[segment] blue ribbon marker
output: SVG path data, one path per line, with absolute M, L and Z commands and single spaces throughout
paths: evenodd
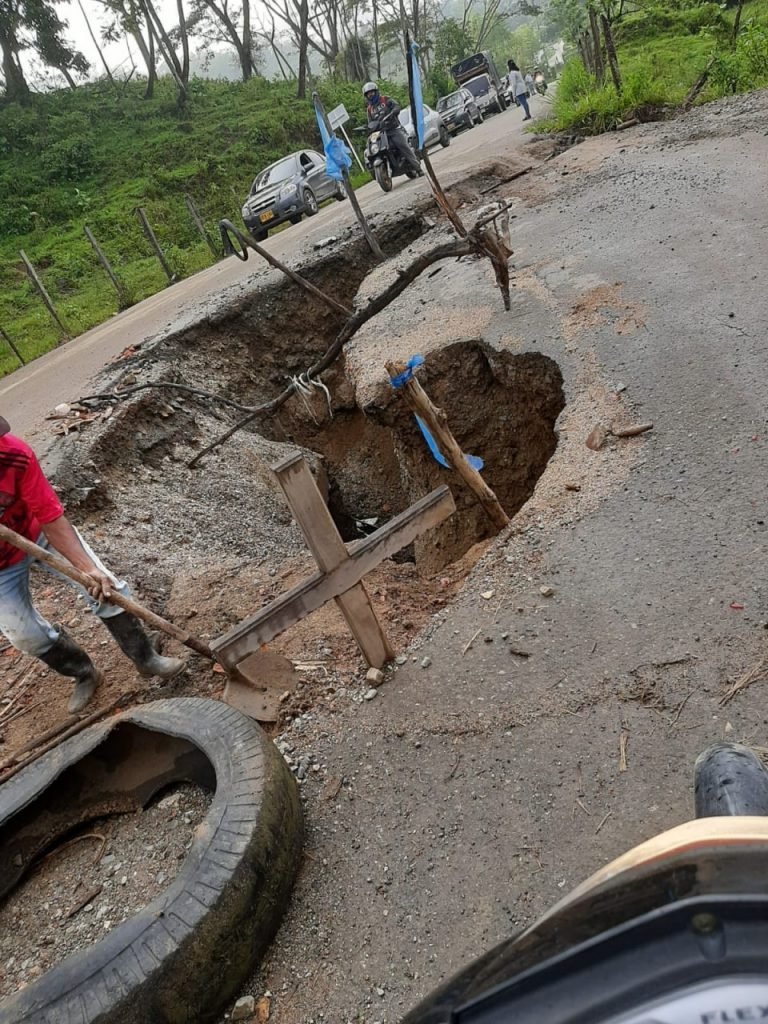
M 431 453 L 440 466 L 451 469 L 450 463 L 445 459 L 427 426 L 419 416 L 414 414 L 417 423 Z M 392 388 L 400 388 L 413 377 L 415 369 L 425 362 L 421 355 L 416 354 L 409 359 L 403 372 L 390 380 Z M 479 456 L 463 454 L 469 465 L 478 472 L 483 469 L 484 465 L 483 459 Z

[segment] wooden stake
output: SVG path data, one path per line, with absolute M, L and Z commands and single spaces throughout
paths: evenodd
M 70 337 L 69 332 L 59 316 L 47 291 L 24 250 L 20 250 L 20 254 L 26 270 L 27 274 L 42 300 L 52 318 L 59 328 L 66 339 Z
M 210 235 L 206 229 L 201 216 L 191 196 L 184 194 L 184 200 L 193 222 L 199 233 L 207 245 L 215 260 L 221 259 L 221 254 L 217 249 Z
M 0 327 L 0 336 L 6 342 L 17 358 L 22 366 L 25 366 L 25 361 L 16 347 L 14 343 L 5 331 Z
M 164 255 L 152 228 L 147 218 L 145 210 L 141 207 L 136 207 L 136 213 L 146 237 L 159 261 L 168 279 L 168 284 L 173 284 L 176 280 L 176 276 L 171 269 Z
M 125 289 L 117 277 L 108 259 L 95 238 L 89 227 L 85 224 L 84 231 L 86 237 L 94 250 L 101 265 L 109 277 L 117 293 L 120 309 L 124 308 L 126 297 Z
M 385 257 L 373 232 L 360 206 L 349 179 L 348 171 L 345 167 L 342 171 L 342 182 L 356 217 L 360 225 L 371 250 L 376 258 L 383 261 Z M 317 93 L 313 91 L 313 101 L 323 120 L 329 135 L 333 135 L 333 131 L 322 103 Z
M 475 495 L 490 519 L 499 530 L 507 526 L 510 520 L 491 488 L 486 484 L 479 472 L 468 463 L 449 427 L 447 417 L 444 411 L 434 406 L 416 378 L 412 376 L 400 389 L 409 408 L 422 419 L 430 431 L 443 455 Z M 396 378 L 406 371 L 406 364 L 387 362 L 386 367 L 391 379 Z
M 293 515 L 320 570 L 324 573 L 329 573 L 348 560 L 349 555 L 307 463 L 299 453 L 278 463 L 273 469 Z M 394 656 L 362 581 L 335 599 L 369 665 L 379 669 Z

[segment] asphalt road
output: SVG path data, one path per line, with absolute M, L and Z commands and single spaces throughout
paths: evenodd
M 12 423 L 15 432 L 23 436 L 31 434 L 53 406 L 83 393 L 81 386 L 127 346 L 139 343 L 163 329 L 189 310 L 190 305 L 201 303 L 229 285 L 252 277 L 264 269 L 252 252 L 247 263 L 231 257 L 178 283 L 125 311 L 2 379 L 0 383 L 0 409 Z M 490 117 L 481 125 L 459 135 L 447 149 L 437 148 L 431 152 L 432 163 L 438 173 L 447 178 L 485 161 L 500 158 L 523 142 L 521 111 L 513 106 L 503 114 Z M 349 203 L 331 202 L 318 215 L 271 237 L 264 245 L 277 257 L 289 263 L 306 247 L 353 222 L 354 215 Z M 356 192 L 361 205 L 368 215 L 391 210 L 401 204 L 408 204 L 429 190 L 425 181 L 397 178 L 391 193 L 385 195 L 373 181 Z M 545 109 L 543 101 L 533 100 L 534 112 Z

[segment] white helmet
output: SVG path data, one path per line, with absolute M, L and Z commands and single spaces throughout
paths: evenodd
M 378 92 L 378 87 L 376 82 L 367 82 L 362 89 L 362 93 L 365 98 L 368 92 Z

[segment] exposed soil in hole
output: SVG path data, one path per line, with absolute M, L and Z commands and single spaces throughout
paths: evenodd
M 426 457 L 426 443 L 413 418 L 394 394 L 386 406 L 366 409 L 345 407 L 317 424 L 295 403 L 279 419 L 285 437 L 324 456 L 330 487 L 330 507 L 348 540 L 392 517 L 428 491 L 444 482 L 450 485 L 456 499 L 457 515 L 415 542 L 415 558 L 418 568 L 429 575 L 459 558 L 475 544 L 496 532 L 459 476 Z M 456 343 L 426 356 L 423 383 L 434 403 L 447 411 L 451 427 L 465 454 L 479 455 L 484 461 L 483 475 L 511 518 L 528 499 L 556 448 L 555 422 L 564 405 L 561 371 L 551 359 L 536 353 L 518 355 L 493 349 L 479 340 Z M 348 387 L 334 386 L 334 395 L 351 395 Z M 312 408 L 316 419 L 321 412 L 319 403 Z
M 80 827 L 45 854 L 22 882 L 0 905 L 0 999 L 20 989 L 73 953 L 94 944 L 157 897 L 176 876 L 211 802 L 212 794 L 192 783 L 170 786 L 161 797 L 140 812 L 98 819 Z

